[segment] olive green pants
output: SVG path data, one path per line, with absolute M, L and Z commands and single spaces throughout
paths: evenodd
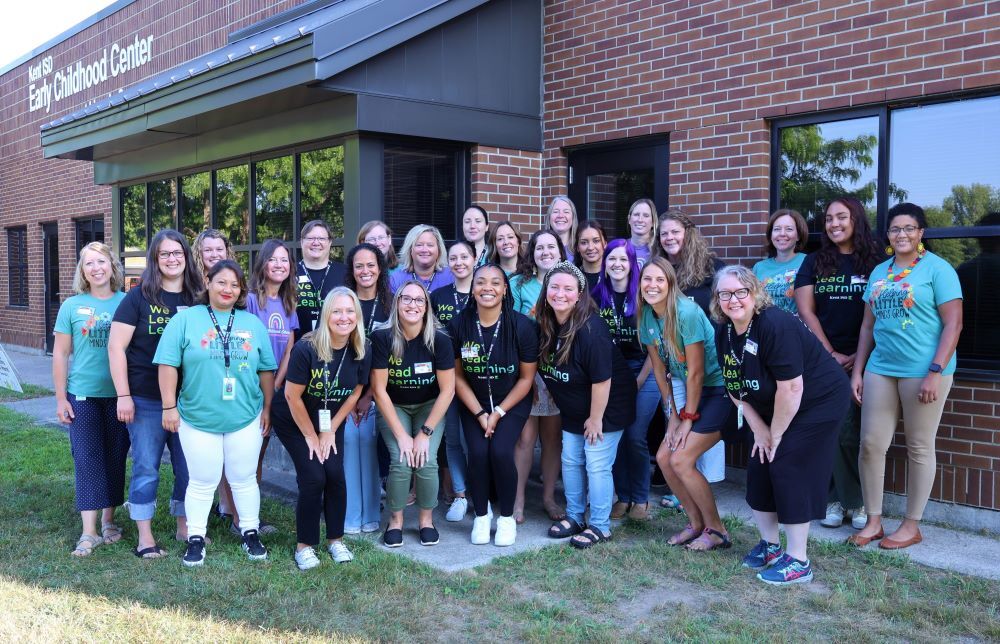
M 383 415 L 379 413 L 376 423 L 390 454 L 390 467 L 386 487 L 387 508 L 393 512 L 399 512 L 405 508 L 412 478 L 416 476 L 416 496 L 418 506 L 423 509 L 432 509 L 437 506 L 439 487 L 437 455 L 444 432 L 444 416 L 436 426 L 430 440 L 427 462 L 420 468 L 410 467 L 405 459 L 401 460 L 398 443 Z M 425 424 L 436 400 L 431 400 L 425 403 L 413 405 L 393 405 L 400 422 L 408 434 L 415 437 L 420 433 L 420 427 Z

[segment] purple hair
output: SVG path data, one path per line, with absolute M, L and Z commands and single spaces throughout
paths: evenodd
M 624 246 L 630 268 L 627 287 L 625 293 L 625 300 L 624 315 L 630 316 L 636 313 L 640 269 L 633 244 L 629 240 L 621 239 L 614 239 L 607 244 L 602 260 L 600 275 L 606 278 L 607 258 L 612 251 Z M 610 279 L 601 279 L 597 285 L 592 289 L 592 296 L 600 308 L 605 308 L 613 305 L 614 290 Z

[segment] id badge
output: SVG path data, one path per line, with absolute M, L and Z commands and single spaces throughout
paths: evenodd
M 427 374 L 432 373 L 433 367 L 431 362 L 424 362 L 420 363 L 414 363 L 414 374 Z
M 748 338 L 746 341 L 745 346 L 746 351 L 753 355 L 757 355 L 758 347 L 756 342 Z
M 461 357 L 466 360 L 478 358 L 478 346 L 474 345 L 470 346 L 466 346 L 462 347 L 461 352 Z
M 332 430 L 332 419 L 330 410 L 326 409 L 321 409 L 318 416 L 319 424 L 319 433 L 330 433 Z
M 80 306 L 77 310 L 77 315 L 93 316 L 96 310 L 92 307 L 86 306 Z
M 236 392 L 236 379 L 233 377 L 223 377 L 222 400 L 227 401 L 235 400 Z
M 738 430 L 743 428 L 744 421 L 743 404 L 742 402 L 737 405 L 737 428 Z

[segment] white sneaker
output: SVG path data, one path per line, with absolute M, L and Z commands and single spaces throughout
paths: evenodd
M 345 563 L 353 560 L 353 554 L 343 542 L 344 541 L 335 541 L 328 545 L 328 551 L 332 559 L 337 563 Z
M 497 529 L 494 538 L 494 545 L 500 547 L 509 546 L 515 544 L 517 529 L 515 520 L 512 516 L 508 517 L 501 516 L 497 520 Z
M 490 534 L 491 518 L 489 514 L 481 517 L 477 516 L 474 520 L 471 535 L 471 543 L 474 545 L 484 545 L 489 543 L 490 539 Z
M 829 504 L 828 503 L 826 517 L 820 521 L 820 525 L 830 528 L 836 528 L 841 526 L 844 521 L 844 509 L 840 502 L 834 502 Z
M 464 497 L 456 497 L 451 504 L 446 514 L 446 520 L 450 522 L 455 522 L 462 521 L 465 517 L 468 507 L 468 500 Z
M 311 547 L 307 546 L 301 550 L 296 552 L 294 556 L 295 562 L 298 568 L 303 571 L 308 570 L 320 565 L 320 561 L 317 556 L 315 550 Z
M 859 530 L 863 528 L 867 525 L 867 514 L 863 505 L 862 507 L 853 511 L 852 523 L 852 527 Z

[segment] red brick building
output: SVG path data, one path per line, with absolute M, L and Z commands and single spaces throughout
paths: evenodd
M 0 341 L 42 349 L 59 301 L 69 293 L 76 248 L 97 235 L 111 241 L 135 273 L 148 237 L 170 225 L 190 233 L 210 223 L 227 231 L 246 262 L 266 235 L 295 240 L 300 222 L 316 216 L 329 218 L 345 248 L 363 221 L 383 217 L 399 234 L 418 221 L 434 223 L 453 235 L 460 210 L 472 201 L 531 230 L 540 225 L 550 198 L 568 192 L 583 217 L 599 218 L 616 234 L 625 233 L 623 209 L 638 195 L 689 213 L 724 261 L 752 263 L 761 257 L 766 215 L 779 206 L 797 207 L 814 225 L 824 200 L 837 190 L 855 193 L 866 205 L 881 239 L 887 207 L 905 198 L 928 208 L 934 248 L 968 275 L 960 365 L 939 434 L 935 517 L 973 524 L 999 524 L 992 512 L 967 520 L 957 505 L 1000 511 L 1000 351 L 997 297 L 989 292 L 1000 227 L 1000 144 L 1000 2 L 778 0 L 713 2 L 470 0 L 390 2 L 384 0 L 193 2 L 182 0 L 123 0 L 3 70 L 0 80 L 0 224 L 6 230 L 0 256 L 10 269 L 0 276 Z M 903 492 L 907 472 L 902 451 L 892 448 L 886 489 Z M 68 90 L 56 101 L 57 72 Z M 80 90 L 71 93 L 77 61 Z

